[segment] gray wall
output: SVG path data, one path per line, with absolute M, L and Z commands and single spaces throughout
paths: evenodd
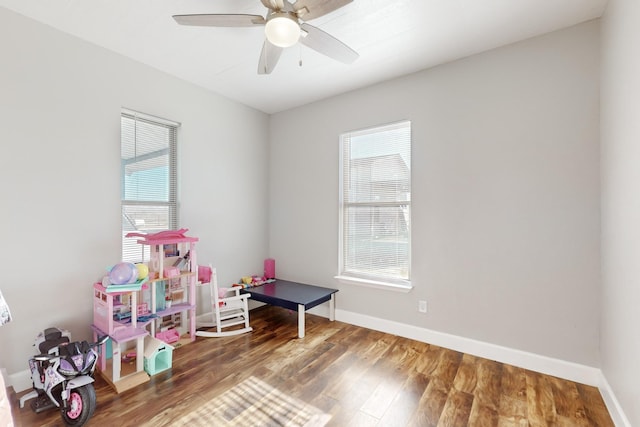
M 271 116 L 270 138 L 270 255 L 276 259 L 277 276 L 340 288 L 336 304 L 339 309 L 413 325 L 596 367 L 598 363 L 599 287 L 600 282 L 599 175 L 599 22 L 591 22 Z M 412 270 L 414 289 L 408 294 L 336 283 L 338 251 L 338 153 L 339 133 L 405 119 L 412 120 L 413 140 L 413 261 Z M 417 300 L 428 299 L 429 314 L 418 314 Z
M 233 282 L 241 272 L 260 271 L 267 248 L 267 211 L 259 209 L 245 209 L 247 201 L 259 206 L 267 203 L 267 169 L 263 167 L 267 155 L 268 116 L 262 113 L 20 16 L 0 7 L 0 120 L 2 153 L 0 157 L 0 232 L 3 272 L 0 287 L 12 310 L 14 321 L 0 328 L 0 367 L 7 368 L 9 375 L 26 369 L 35 335 L 46 327 L 54 325 L 69 329 L 76 339 L 89 338 L 92 319 L 92 284 L 104 274 L 106 267 L 120 260 L 120 108 L 124 107 L 182 122 L 179 132 L 182 224 L 190 229 L 189 234 L 200 238 L 199 255 L 202 262 L 213 261 L 218 265 L 221 281 Z
M 608 8 L 602 20 L 602 68 L 601 101 L 602 187 L 602 261 L 603 279 L 601 336 L 602 369 L 632 426 L 640 426 L 640 386 L 638 380 L 640 373 L 640 241 L 640 60 L 638 54 L 638 41 L 640 37 L 640 3 L 631 1 L 609 0 Z

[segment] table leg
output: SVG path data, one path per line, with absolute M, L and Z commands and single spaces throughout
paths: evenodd
M 331 296 L 329 303 L 329 320 L 331 321 L 335 321 L 335 294 L 334 292 Z
M 298 308 L 298 334 L 299 338 L 304 338 L 305 334 L 305 306 L 299 303 Z

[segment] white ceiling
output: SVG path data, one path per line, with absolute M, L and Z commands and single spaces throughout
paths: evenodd
M 180 26 L 171 17 L 175 14 L 211 13 L 240 13 L 264 15 L 267 11 L 258 0 L 0 0 L 0 5 L 61 30 L 265 112 L 274 113 L 344 92 L 410 73 L 517 41 L 600 17 L 608 0 L 355 0 L 339 10 L 309 22 L 349 45 L 361 55 L 354 64 L 346 65 L 328 58 L 300 45 L 286 49 L 271 75 L 257 75 L 257 65 L 264 38 L 263 28 L 225 28 Z

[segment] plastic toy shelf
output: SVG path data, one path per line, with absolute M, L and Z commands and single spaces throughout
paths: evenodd
M 104 379 L 119 393 L 143 383 L 149 381 L 149 377 L 144 370 L 143 360 L 144 346 L 144 339 L 148 334 L 147 330 L 143 328 L 129 328 L 117 331 L 110 335 L 111 341 L 112 355 L 110 360 L 108 360 L 107 345 L 102 345 L 98 363 L 99 370 Z M 131 340 L 136 340 L 136 356 L 135 367 L 131 364 L 122 364 L 122 345 Z M 104 337 L 105 333 L 94 325 L 92 327 L 95 341 L 99 335 Z
M 158 332 L 164 331 L 167 326 L 178 328 L 181 335 L 187 332 L 191 342 L 195 341 L 196 333 L 196 291 L 195 287 L 197 276 L 196 270 L 197 266 L 196 245 L 199 238 L 184 236 L 179 237 L 145 238 L 136 241 L 140 244 L 149 247 L 149 294 L 143 296 L 144 300 L 149 302 L 150 313 L 156 315 L 148 327 L 151 335 L 155 337 Z M 173 304 L 169 307 L 165 307 L 165 298 Z
M 179 304 L 174 304 L 169 308 L 162 309 L 157 311 L 156 313 L 158 317 L 161 317 L 190 310 L 195 309 L 195 305 L 187 303 L 177 303 Z
M 153 283 L 163 281 L 169 281 L 173 279 L 179 279 L 185 277 L 195 277 L 197 273 L 193 272 L 182 272 L 178 275 L 170 277 L 166 277 L 150 279 L 149 278 L 148 283 Z

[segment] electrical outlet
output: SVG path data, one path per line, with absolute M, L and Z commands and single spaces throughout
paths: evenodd
M 418 306 L 418 311 L 421 313 L 427 313 L 427 301 L 425 300 L 420 300 Z

